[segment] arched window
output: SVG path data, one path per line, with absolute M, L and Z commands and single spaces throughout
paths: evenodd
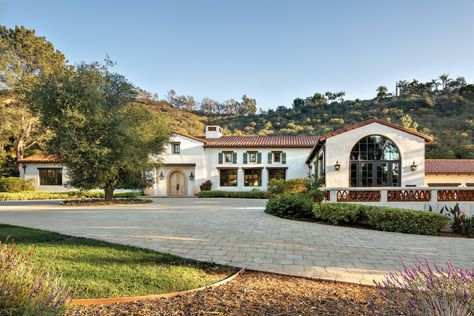
M 400 152 L 394 142 L 384 136 L 378 135 L 372 135 L 362 138 L 353 148 L 350 155 L 350 187 L 372 187 L 397 186 L 401 186 L 401 178 L 400 174 L 401 160 Z

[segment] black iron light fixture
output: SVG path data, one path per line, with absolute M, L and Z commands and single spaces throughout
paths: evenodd
M 164 179 L 164 175 L 162 170 L 159 175 L 159 179 L 162 180 Z
M 414 160 L 413 163 L 411 166 L 411 171 L 416 171 L 418 167 L 418 166 L 415 162 Z
M 338 161 L 336 161 L 335 168 L 336 171 L 339 171 L 341 166 Z
M 194 172 L 193 174 L 192 170 L 189 176 L 189 179 L 192 181 L 195 179 Z

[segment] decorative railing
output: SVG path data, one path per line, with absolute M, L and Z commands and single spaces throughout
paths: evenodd
M 387 193 L 387 201 L 390 202 L 417 202 L 421 201 L 423 202 L 427 202 L 431 200 L 431 191 L 429 190 L 388 190 Z
M 381 192 L 379 191 L 356 191 L 344 190 L 340 190 L 338 191 L 337 192 L 337 202 L 379 202 L 381 199 Z
M 450 190 L 452 189 L 448 190 L 444 189 L 446 190 L 438 190 L 437 196 L 437 200 L 440 201 L 474 201 L 474 190 L 454 190 L 456 189 Z

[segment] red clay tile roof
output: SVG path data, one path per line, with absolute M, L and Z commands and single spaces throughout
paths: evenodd
M 474 159 L 469 160 L 467 159 L 425 159 L 425 174 L 468 174 L 474 175 Z
M 311 148 L 318 142 L 319 136 L 221 136 L 223 137 L 212 139 L 205 139 L 206 143 L 205 147 L 218 148 L 249 148 L 253 147 L 264 148 Z
M 53 155 L 39 154 L 40 155 L 35 155 L 31 156 L 21 159 L 18 160 L 19 163 L 58 163 L 61 161 L 60 160 L 57 156 Z

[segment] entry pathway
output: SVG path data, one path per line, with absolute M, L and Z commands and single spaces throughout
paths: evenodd
M 58 201 L 24 202 L 0 202 L 0 223 L 4 223 L 44 229 L 77 236 L 89 237 L 122 244 L 132 245 L 169 253 L 188 258 L 271 272 L 341 281 L 369 284 L 388 272 L 401 267 L 400 260 L 404 259 L 408 263 L 413 262 L 416 255 L 442 264 L 452 261 L 455 265 L 474 268 L 474 240 L 470 239 L 411 235 L 341 227 L 280 219 L 264 213 L 265 200 L 227 199 L 156 199 L 150 204 L 130 206 L 72 207 L 60 206 Z

